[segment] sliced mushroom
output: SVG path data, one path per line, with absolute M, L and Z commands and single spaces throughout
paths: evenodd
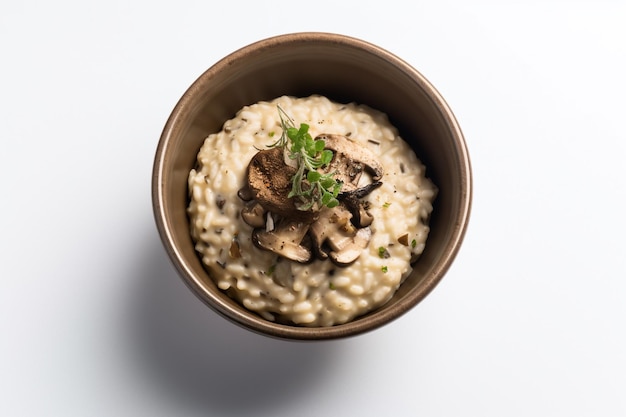
M 361 200 L 359 200 L 383 184 L 380 182 L 376 182 L 349 192 L 341 193 L 339 197 L 351 213 L 353 217 L 352 222 L 357 227 L 367 227 L 373 222 L 373 218 L 367 211 L 364 206 L 364 204 Z
M 383 170 L 373 153 L 366 148 L 342 135 L 324 134 L 316 137 L 325 141 L 325 147 L 333 151 L 333 158 L 326 170 L 333 173 L 335 179 L 344 183 L 339 198 L 342 203 L 333 208 L 304 211 L 297 208 L 294 199 L 288 197 L 296 169 L 285 162 L 284 149 L 276 148 L 259 151 L 248 164 L 247 183 L 238 193 L 239 197 L 247 203 L 240 213 L 245 222 L 253 227 L 252 240 L 257 247 L 274 252 L 282 257 L 301 263 L 313 261 L 312 251 L 321 259 L 330 259 L 339 266 L 346 266 L 354 262 L 368 245 L 372 233 L 369 227 L 373 219 L 360 199 L 381 185 Z M 370 180 L 366 185 L 362 173 L 368 173 Z
M 361 199 L 382 185 L 382 182 L 376 181 L 351 191 L 347 191 L 342 193 L 344 195 L 349 195 L 357 199 Z
M 239 190 L 237 194 L 243 201 L 249 201 L 253 199 L 254 195 L 253 195 L 251 190 L 247 184 Z
M 262 205 L 255 200 L 250 200 L 244 207 L 241 211 L 241 215 L 244 221 L 249 225 L 255 228 L 262 227 L 266 224 L 265 216 L 266 212 Z
M 343 201 L 346 206 L 352 214 L 352 222 L 356 227 L 361 228 L 366 227 L 371 225 L 373 221 L 373 216 L 369 213 L 367 211 L 361 201 L 355 198 L 347 198 L 343 200 Z
M 252 236 L 252 240 L 256 246 L 262 249 L 268 250 L 288 259 L 301 263 L 306 263 L 312 260 L 312 253 L 310 247 L 303 242 L 311 224 L 287 219 L 281 219 L 275 228 L 269 231 L 260 228 L 254 229 Z
M 338 266 L 346 266 L 356 261 L 362 252 L 367 246 L 371 238 L 371 229 L 368 227 L 359 229 L 353 239 L 345 246 L 330 253 L 331 260 Z
M 335 172 L 335 178 L 344 184 L 342 190 L 344 192 L 352 191 L 359 188 L 359 181 L 363 172 L 366 171 L 370 173 L 374 182 L 380 180 L 383 174 L 383 170 L 382 166 L 371 151 L 365 147 L 351 140 L 345 136 L 333 134 L 320 134 L 316 139 L 325 141 L 325 148 L 334 151 L 334 156 L 328 168 L 328 172 Z
M 329 250 L 324 247 L 329 239 L 337 240 L 343 237 L 350 236 L 345 232 L 352 228 L 350 221 L 352 214 L 342 204 L 334 208 L 322 210 L 319 217 L 311 226 L 309 232 L 313 241 L 313 247 L 319 259 L 327 259 Z
M 279 215 L 279 216 L 296 220 L 303 222 L 310 222 L 316 217 L 317 213 L 313 211 L 306 211 L 298 210 L 293 199 L 288 197 L 292 184 L 291 180 L 296 171 L 293 167 L 284 164 L 283 150 L 280 148 L 271 148 L 273 149 L 259 151 L 252 159 L 248 166 L 247 179 L 248 183 L 247 185 L 254 199 L 258 201 L 266 210 Z
M 317 255 L 321 259 L 325 259 L 329 258 L 336 264 L 340 266 L 346 266 L 352 263 L 360 256 L 362 249 L 366 247 L 369 242 L 371 236 L 371 232 L 369 228 L 356 229 L 351 221 L 352 215 L 343 204 L 330 209 L 323 210 L 318 219 L 312 224 L 309 232 L 313 242 L 313 247 Z

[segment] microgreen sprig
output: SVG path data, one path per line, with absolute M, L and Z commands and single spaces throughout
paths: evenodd
M 318 210 L 325 206 L 331 208 L 339 204 L 337 197 L 343 184 L 335 179 L 333 173 L 323 173 L 318 170 L 328 166 L 332 160 L 334 155 L 332 151 L 325 148 L 325 140 L 313 139 L 309 132 L 309 124 L 301 123 L 299 128 L 296 128 L 292 120 L 281 107 L 277 106 L 282 129 L 282 133 L 279 139 L 269 147 L 287 148 L 289 152 L 289 158 L 296 161 L 297 170 L 292 179 L 292 188 L 288 196 L 290 198 L 297 198 L 296 208 L 303 211 Z

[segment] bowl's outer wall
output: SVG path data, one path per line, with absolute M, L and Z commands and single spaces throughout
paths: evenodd
M 377 327 L 400 316 L 426 296 L 443 276 L 456 255 L 465 232 L 471 205 L 471 172 L 469 158 L 463 136 L 452 113 L 442 98 L 421 74 L 399 58 L 369 43 L 339 35 L 315 33 L 302 33 L 271 38 L 240 49 L 217 63 L 198 78 L 177 104 L 165 127 L 157 152 L 153 176 L 153 196 L 157 226 L 172 260 L 192 290 L 219 313 L 252 330 L 272 336 L 299 339 L 333 338 L 357 334 Z M 218 289 L 202 267 L 191 240 L 187 215 L 187 178 L 196 161 L 196 155 L 207 135 L 221 130 L 223 123 L 244 106 L 263 100 L 270 100 L 282 95 L 306 96 L 319 93 L 339 102 L 357 102 L 387 113 L 390 119 L 427 167 L 427 174 L 439 188 L 426 249 L 413 271 L 391 301 L 382 308 L 350 323 L 329 328 L 306 329 L 270 323 L 242 308 Z

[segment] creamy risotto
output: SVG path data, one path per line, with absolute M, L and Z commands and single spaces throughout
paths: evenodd
M 260 102 L 243 108 L 216 133 L 207 137 L 197 157 L 197 166 L 189 174 L 190 201 L 188 210 L 195 247 L 211 277 L 220 288 L 247 308 L 268 320 L 303 326 L 330 326 L 347 322 L 386 303 L 413 269 L 411 265 L 424 250 L 429 229 L 428 223 L 437 189 L 425 175 L 425 168 L 384 114 L 363 105 L 335 103 L 322 96 L 299 98 L 284 96 L 269 102 Z M 289 189 L 297 167 L 283 149 L 270 147 L 282 134 L 281 114 L 279 108 L 294 122 L 296 128 L 302 123 L 308 125 L 311 137 L 324 140 L 326 148 L 333 150 L 334 160 L 321 173 L 333 174 L 342 187 L 339 193 L 335 192 L 339 205 L 333 208 L 320 207 L 314 212 L 293 208 L 298 205 L 293 197 L 276 202 L 276 196 Z

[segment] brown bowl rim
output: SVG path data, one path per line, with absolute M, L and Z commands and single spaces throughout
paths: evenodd
M 274 36 L 254 42 L 231 53 L 218 61 L 198 77 L 183 94 L 171 112 L 161 134 L 154 159 L 152 179 L 152 201 L 154 217 L 159 235 L 169 257 L 186 285 L 214 311 L 238 325 L 260 334 L 281 339 L 300 340 L 326 340 L 358 335 L 378 328 L 400 317 L 424 299 L 442 279 L 457 255 L 466 232 L 472 205 L 472 174 L 470 158 L 464 136 L 454 114 L 440 93 L 419 71 L 403 60 L 385 49 L 366 41 L 343 34 L 320 32 L 299 32 Z M 336 44 L 341 44 L 367 52 L 389 61 L 421 86 L 446 120 L 453 135 L 460 162 L 461 192 L 461 203 L 456 217 L 458 221 L 437 263 L 426 281 L 416 291 L 412 291 L 388 308 L 382 308 L 347 323 L 329 327 L 298 327 L 271 322 L 244 308 L 234 310 L 224 301 L 225 294 L 218 289 L 219 294 L 215 294 L 203 284 L 186 264 L 183 254 L 173 243 L 172 232 L 168 223 L 168 203 L 164 200 L 162 174 L 168 158 L 167 150 L 179 115 L 192 105 L 194 96 L 200 93 L 216 74 L 226 70 L 232 63 L 259 49 L 270 48 L 279 44 L 298 43 L 303 41 Z

